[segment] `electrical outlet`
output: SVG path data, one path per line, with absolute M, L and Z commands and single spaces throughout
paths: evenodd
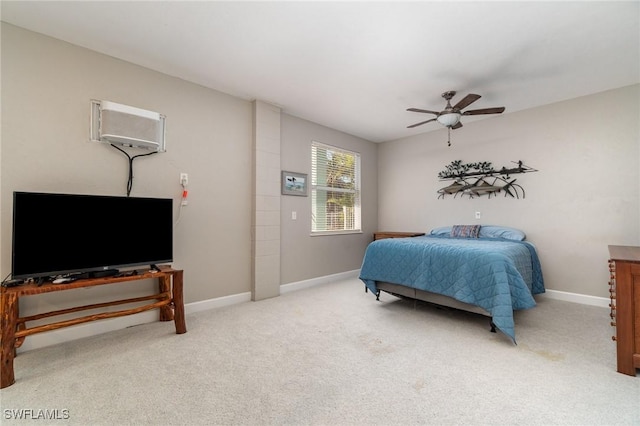
M 291 214 L 291 219 L 293 220 L 297 220 L 297 213 L 296 211 L 292 211 Z
M 481 212 L 477 211 L 475 213 L 475 219 L 481 219 Z
M 188 174 L 186 173 L 180 173 L 180 183 L 183 187 L 184 186 L 188 185 Z

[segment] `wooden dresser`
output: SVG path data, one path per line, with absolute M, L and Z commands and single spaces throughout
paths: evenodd
M 379 231 L 374 233 L 374 240 L 376 240 L 388 238 L 400 238 L 411 237 L 422 236 L 426 234 L 424 233 L 412 232 L 389 232 Z
M 615 334 L 613 338 L 617 346 L 617 371 L 624 374 L 636 376 L 636 369 L 640 368 L 640 247 L 630 246 L 615 246 L 609 245 L 610 293 L 611 325 L 615 327 Z

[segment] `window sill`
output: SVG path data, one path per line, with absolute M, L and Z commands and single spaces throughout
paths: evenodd
M 313 237 L 320 236 L 343 235 L 354 234 L 362 234 L 362 230 L 344 230 L 342 231 L 323 231 L 313 232 L 309 235 Z

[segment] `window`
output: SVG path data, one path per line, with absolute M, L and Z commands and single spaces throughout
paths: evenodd
M 323 144 L 313 141 L 312 145 L 311 158 L 312 162 L 311 177 L 312 223 L 312 234 L 324 234 L 354 232 L 360 232 L 361 228 L 360 207 L 360 154 Z

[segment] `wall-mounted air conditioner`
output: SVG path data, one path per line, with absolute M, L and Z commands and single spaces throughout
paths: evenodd
M 90 140 L 96 142 L 104 142 L 129 147 L 143 148 L 153 151 L 165 152 L 165 116 L 159 113 L 109 101 L 91 100 L 91 117 Z

